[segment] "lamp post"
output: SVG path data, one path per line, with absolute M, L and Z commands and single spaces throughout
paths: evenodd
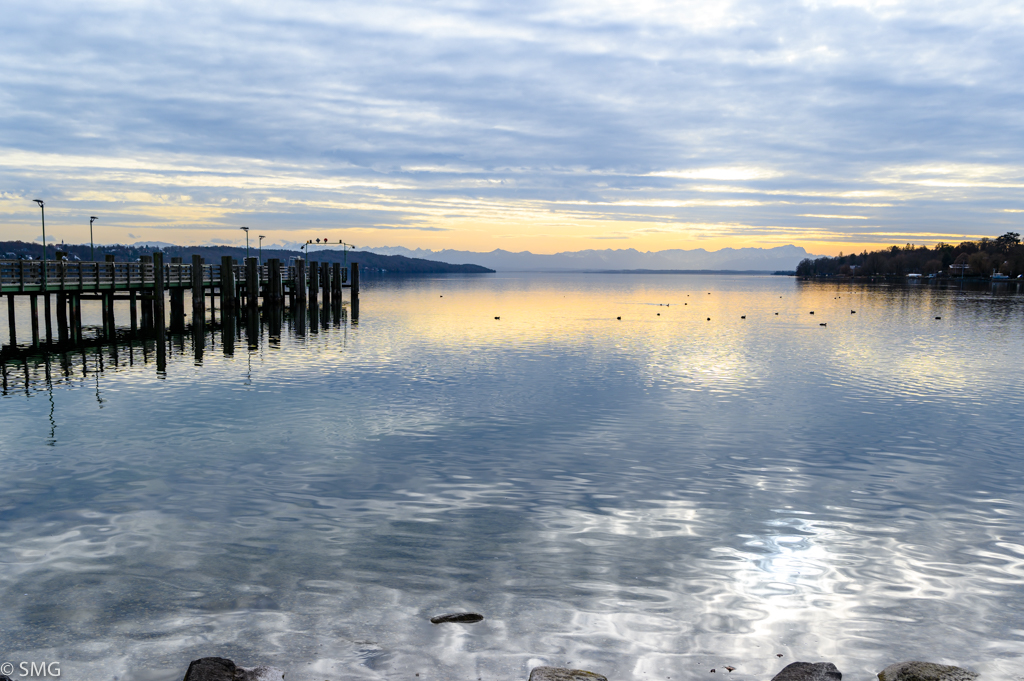
M 260 235 L 258 236 L 259 242 L 259 266 L 262 267 L 262 241 L 265 237 L 264 235 Z
M 90 257 L 91 261 L 95 262 L 94 246 L 93 239 L 93 222 L 98 219 L 96 216 L 90 216 L 90 241 L 91 253 Z
M 249 256 L 249 249 L 248 234 L 249 228 L 245 226 L 240 227 L 240 229 L 244 231 L 246 236 L 246 257 L 248 260 Z
M 38 204 L 41 210 L 42 230 L 43 245 L 42 266 L 42 272 L 44 288 L 45 290 L 46 280 L 46 247 L 45 224 L 45 216 L 44 201 L 39 199 L 33 200 Z

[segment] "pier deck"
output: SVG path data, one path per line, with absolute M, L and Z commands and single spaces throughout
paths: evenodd
M 81 304 L 84 299 L 102 301 L 103 336 L 113 337 L 115 331 L 114 300 L 130 300 L 131 332 L 140 328 L 154 330 L 160 340 L 169 326 L 172 333 L 183 331 L 185 325 L 184 292 L 191 290 L 193 324 L 205 324 L 208 295 L 211 321 L 215 321 L 217 302 L 219 298 L 222 318 L 263 307 L 297 307 L 316 306 L 321 294 L 325 305 L 341 302 L 343 289 L 349 289 L 353 315 L 358 315 L 359 275 L 358 263 L 351 264 L 351 275 L 337 263 L 319 263 L 296 260 L 293 266 L 283 266 L 278 259 L 270 259 L 261 265 L 256 258 L 249 258 L 241 265 L 225 255 L 220 264 L 206 264 L 195 254 L 189 264 L 176 257 L 166 264 L 160 252 L 133 262 L 114 262 L 110 256 L 106 262 L 84 262 L 63 260 L 0 260 L 0 294 L 8 297 L 8 347 L 17 349 L 15 299 L 22 296 L 29 297 L 33 348 L 41 345 L 39 298 L 43 300 L 43 319 L 46 344 L 53 344 L 52 300 L 56 297 L 56 316 L 59 346 L 73 345 L 82 342 Z M 170 320 L 166 320 L 165 296 L 169 296 Z

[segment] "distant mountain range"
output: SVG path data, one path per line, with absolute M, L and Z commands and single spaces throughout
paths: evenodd
M 587 250 L 552 254 L 534 254 L 528 251 L 514 252 L 499 249 L 486 253 L 447 249 L 438 251 L 397 247 L 366 248 L 345 254 L 334 249 L 309 251 L 309 260 L 329 262 L 337 261 L 358 262 L 365 267 L 394 272 L 487 272 L 492 270 L 509 272 L 544 271 L 550 272 L 569 271 L 756 271 L 760 272 L 793 271 L 801 260 L 818 258 L 801 247 L 788 245 L 771 248 L 725 248 L 717 251 L 672 249 L 646 252 L 630 249 Z M 244 257 L 245 247 L 223 245 L 180 246 L 164 242 L 148 241 L 129 245 L 97 245 L 96 252 L 114 254 L 119 260 L 136 259 L 138 255 L 160 249 L 168 256 L 190 257 L 191 253 L 198 253 L 215 263 L 221 256 Z M 0 254 L 6 250 L 41 256 L 40 244 L 17 242 L 0 242 Z M 263 257 L 287 259 L 300 254 L 300 250 L 263 246 Z M 88 258 L 89 247 L 84 245 L 61 245 L 64 249 L 82 258 Z M 258 249 L 253 248 L 249 251 L 255 255 Z
M 588 250 L 542 255 L 525 252 L 512 252 L 498 249 L 487 253 L 453 250 L 408 249 L 401 247 L 377 247 L 364 249 L 375 253 L 454 263 L 470 263 L 501 271 L 577 271 L 644 270 L 792 271 L 803 258 L 816 258 L 801 247 L 788 245 L 771 248 L 725 248 L 717 251 L 672 249 L 668 250 L 644 252 L 633 249 Z

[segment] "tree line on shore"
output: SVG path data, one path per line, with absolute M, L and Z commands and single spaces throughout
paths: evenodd
M 977 241 L 964 241 L 957 245 L 940 242 L 931 247 L 908 244 L 902 247 L 895 245 L 883 250 L 853 254 L 802 260 L 797 267 L 796 274 L 803 277 L 828 276 L 905 276 L 909 274 L 948 276 L 991 276 L 994 272 L 1011 277 L 1024 274 L 1024 249 L 1018 232 L 1009 232 L 997 238 L 983 238 Z

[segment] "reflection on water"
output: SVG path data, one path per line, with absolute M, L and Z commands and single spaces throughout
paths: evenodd
M 710 667 L 736 666 L 735 678 L 764 679 L 792 660 L 833 660 L 849 678 L 867 678 L 890 662 L 918 657 L 970 666 L 997 678 L 1014 678 L 1024 646 L 1024 466 L 1019 455 L 1024 299 L 1016 290 L 831 285 L 765 277 L 504 275 L 368 282 L 359 325 L 341 313 L 300 325 L 291 314 L 170 339 L 160 371 L 150 341 L 101 346 L 69 355 L 7 363 L 0 409 L 0 640 L 9 659 L 61 659 L 66 677 L 177 680 L 191 658 L 213 654 L 286 668 L 290 678 L 522 678 L 539 663 L 595 669 L 614 679 L 705 679 Z M 488 618 L 475 625 L 431 625 L 429 616 L 457 610 L 481 611 Z

